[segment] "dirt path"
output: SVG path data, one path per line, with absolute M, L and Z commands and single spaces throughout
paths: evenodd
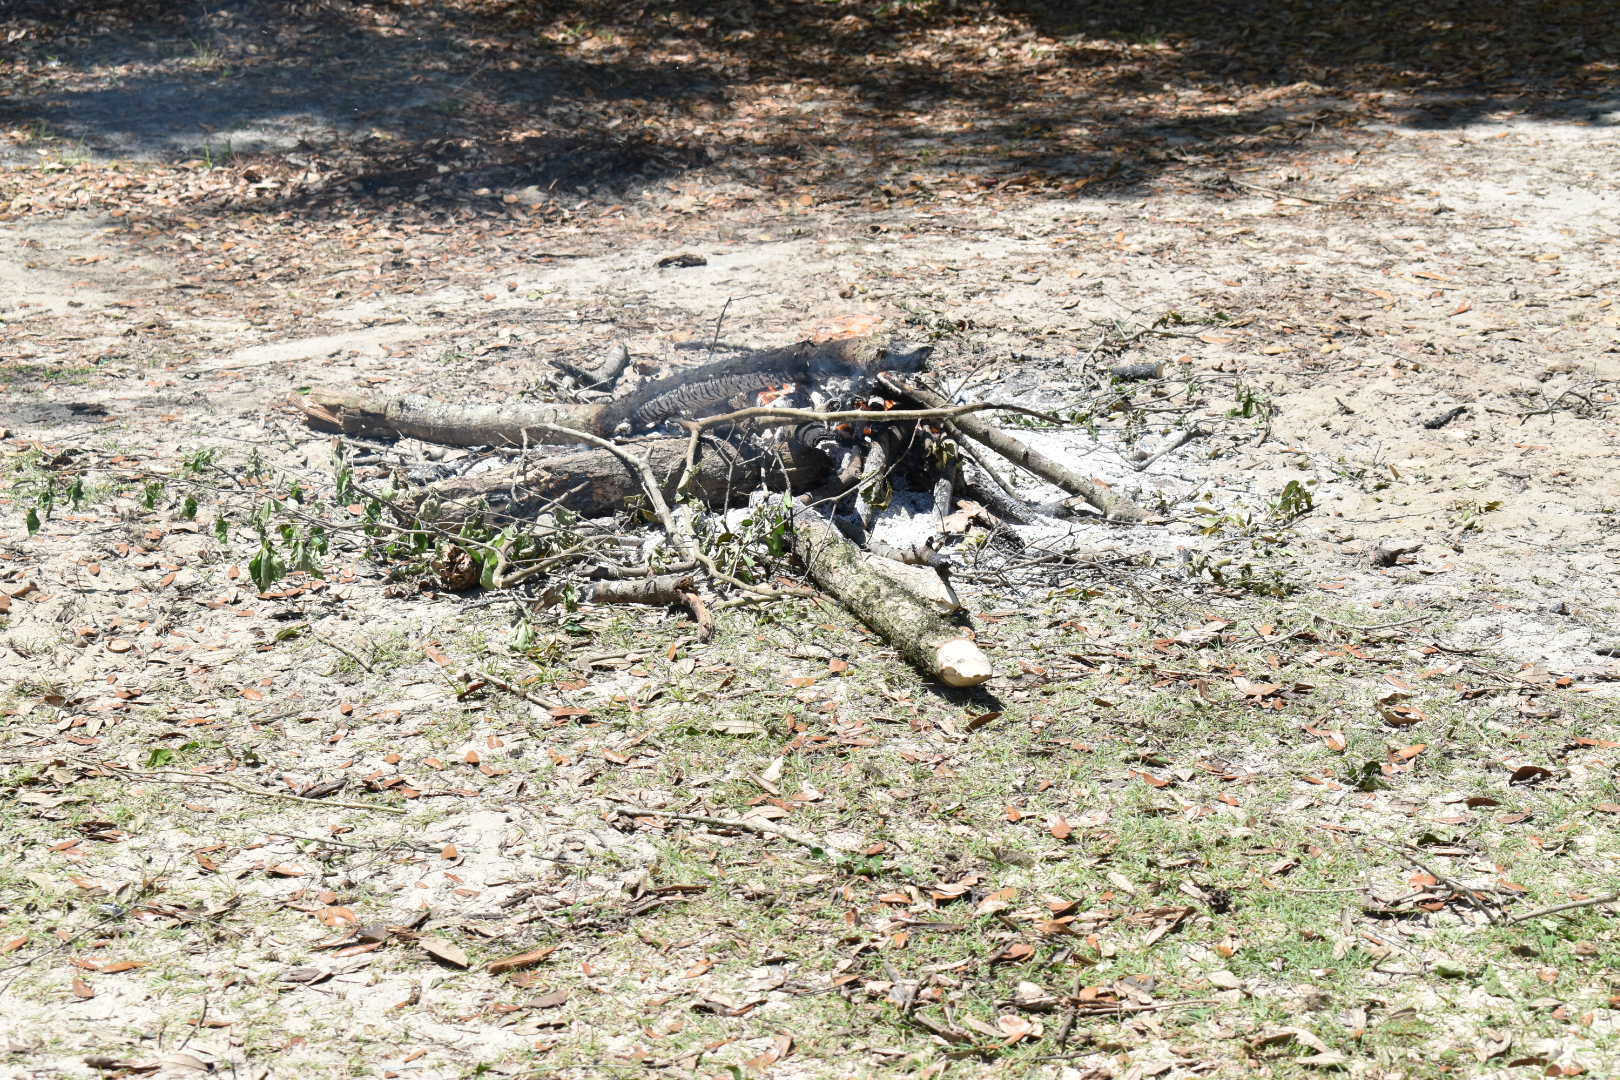
M 1612 891 L 1620 630 L 1620 306 L 1620 100 L 1591 93 L 1533 100 L 1288 90 L 1254 154 L 1162 137 L 1152 173 L 1065 181 L 976 172 L 962 132 L 807 152 L 803 186 L 655 142 L 591 141 L 558 120 L 571 76 L 596 80 L 578 109 L 622 107 L 583 30 L 551 69 L 452 68 L 354 121 L 359 83 L 323 88 L 389 42 L 387 12 L 351 40 L 289 25 L 275 42 L 227 24 L 197 41 L 151 33 L 110 59 L 106 37 L 58 43 L 93 78 L 71 86 L 31 52 L 0 177 L 0 422 L 10 493 L 0 504 L 0 660 L 8 843 L 26 854 L 0 874 L 0 976 L 7 1075 L 614 1075 L 652 1068 L 771 1075 L 1297 1076 L 1346 1065 L 1356 1077 L 1510 1074 L 1509 1065 L 1601 1076 L 1616 1069 L 1614 915 L 1601 905 L 1512 927 L 1507 918 Z M 295 575 L 262 592 L 249 581 L 257 509 L 292 484 L 329 492 L 331 447 L 284 408 L 288 391 L 318 382 L 494 400 L 553 387 L 549 358 L 588 358 L 621 339 L 648 371 L 699 357 L 719 343 L 773 345 L 870 316 L 937 343 L 940 370 L 961 392 L 1085 415 L 1027 437 L 1168 514 L 1170 524 L 1134 530 L 1080 523 L 1063 539 L 1100 562 L 1040 577 L 986 573 L 963 586 L 999 673 L 986 700 L 941 695 L 833 610 L 738 613 L 707 647 L 676 616 L 599 608 L 527 621 L 513 606 L 405 587 L 337 541 L 320 580 Z M 364 138 L 445 139 L 504 94 L 559 152 L 543 170 L 446 154 L 460 180 L 437 189 L 422 160 L 353 171 Z M 826 838 L 830 861 L 750 833 L 615 812 L 624 805 L 791 822 Z M 723 79 L 676 64 L 633 108 L 698 119 Z M 163 111 L 206 86 L 222 64 L 252 75 L 195 119 L 205 151 Z M 735 108 L 792 111 L 813 128 L 816 100 L 730 90 Z M 1163 381 L 1121 389 L 1097 374 L 1116 361 L 1165 363 Z M 412 35 L 377 86 L 444 51 Z M 1138 473 L 1130 463 L 1194 424 L 1205 433 Z M 266 61 L 300 49 L 315 62 L 297 79 Z M 843 87 L 826 122 L 855 124 Z M 1371 554 L 1391 542 L 1413 550 L 1385 567 Z M 703 266 L 658 268 L 678 251 L 703 255 Z M 617 185 L 569 192 L 592 169 Z M 1118 46 L 1144 66 L 1163 46 Z

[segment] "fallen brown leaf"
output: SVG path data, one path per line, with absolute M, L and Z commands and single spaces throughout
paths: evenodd
M 462 947 L 447 939 L 435 936 L 422 938 L 419 943 L 423 950 L 436 960 L 453 967 L 464 969 L 470 967 L 470 958 Z

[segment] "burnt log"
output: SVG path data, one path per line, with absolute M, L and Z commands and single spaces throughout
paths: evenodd
M 694 419 L 726 411 L 735 400 L 788 383 L 798 383 L 852 375 L 875 379 L 879 371 L 918 372 L 932 349 L 925 347 L 914 348 L 869 336 L 819 343 L 801 342 L 791 346 L 746 355 L 682 371 L 656 381 L 604 406 L 600 424 L 601 432 L 611 434 L 625 427 L 632 432 L 649 431 L 672 419 Z
M 439 402 L 419 395 L 377 396 L 351 390 L 316 389 L 288 397 L 310 425 L 320 430 L 388 438 L 405 436 L 445 445 L 517 447 L 567 443 L 576 441 L 547 427 L 563 427 L 599 436 L 645 433 L 672 419 L 697 419 L 729 410 L 732 400 L 778 385 L 843 375 L 875 379 L 879 371 L 915 372 L 931 351 L 867 336 L 820 343 L 805 342 L 693 367 L 656 381 L 612 402 L 589 404 L 523 402 L 489 405 Z

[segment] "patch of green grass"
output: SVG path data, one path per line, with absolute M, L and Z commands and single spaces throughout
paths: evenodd
M 100 373 L 94 365 L 78 364 L 67 362 L 60 363 L 21 361 L 8 361 L 0 371 L 0 375 L 4 380 L 0 385 L 0 392 L 24 391 L 29 383 L 45 383 L 57 385 L 80 385 L 90 381 L 90 377 Z

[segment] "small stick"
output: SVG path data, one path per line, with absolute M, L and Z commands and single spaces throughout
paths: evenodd
M 1074 1007 L 1087 1015 L 1103 1015 L 1160 1011 L 1173 1008 L 1223 1004 L 1218 999 L 1185 999 L 1175 1001 L 1141 1004 L 1082 1002 L 1075 1003 Z
M 831 853 L 835 850 L 818 838 L 766 820 L 731 819 L 638 807 L 626 804 L 613 804 L 613 813 L 624 816 L 653 816 L 699 824 L 728 828 L 765 836 L 777 836 L 817 852 Z
M 1140 462 L 1128 461 L 1125 463 L 1137 472 L 1144 472 L 1156 462 L 1194 439 L 1208 435 L 1209 431 L 1201 425 L 1194 424 L 1180 430 L 1165 446 Z
M 1059 1049 L 1065 1049 L 1079 1014 L 1076 1008 L 1071 1007 L 1056 1036 L 1056 1042 Z
M 353 850 L 383 853 L 401 849 L 422 852 L 437 853 L 441 851 L 441 847 L 400 840 L 391 841 L 386 844 L 357 844 L 333 838 L 326 838 L 273 831 L 269 831 L 264 835 L 308 842 L 319 845 L 335 846 Z
M 25 968 L 42 958 L 64 950 L 72 949 L 80 938 L 124 917 L 121 912 L 116 914 L 110 914 L 83 928 L 80 932 L 45 946 L 33 953 L 1 969 L 0 973 L 11 971 L 19 972 L 0 985 L 0 993 L 4 993 L 21 975 L 20 969 Z
M 1390 629 L 1413 624 L 1433 619 L 1430 615 L 1417 616 L 1410 618 L 1387 623 L 1366 625 L 1350 623 L 1336 620 L 1316 612 L 1307 610 L 1307 616 L 1318 621 L 1341 628 L 1362 631 L 1372 631 Z
M 1548 907 L 1527 913 L 1507 920 L 1509 925 L 1571 910 L 1610 904 L 1620 900 L 1620 891 L 1604 895 Z
M 350 659 L 367 672 L 374 672 L 371 664 L 363 660 L 347 648 L 333 641 L 327 639 L 317 634 L 312 633 L 313 639 Z
M 1485 916 L 1490 923 L 1499 925 L 1506 921 L 1499 905 L 1491 905 L 1479 895 L 1483 890 L 1468 886 L 1435 870 L 1413 855 L 1408 848 L 1370 836 L 1365 839 L 1398 854 L 1409 863 L 1424 872 L 1451 891 L 1453 896 L 1463 899 L 1472 907 Z
M 477 669 L 464 669 L 453 673 L 463 677 L 470 681 L 476 681 L 486 683 L 539 707 L 549 710 L 556 707 L 556 703 L 548 701 L 492 673 Z
M 334 807 L 402 815 L 410 813 L 407 809 L 376 804 L 323 799 L 313 799 L 284 792 L 252 787 L 225 778 L 165 769 L 137 770 L 98 765 L 97 767 L 117 770 L 112 775 L 197 786 L 216 785 L 225 787 L 250 796 L 259 796 L 325 807 Z M 169 780 L 166 775 L 185 778 Z
M 1295 193 L 1290 193 L 1250 183 L 1228 176 L 1225 181 L 1234 186 L 1282 199 L 1292 199 L 1318 205 L 1362 207 L 1364 204 L 1349 200 L 1321 199 Z

